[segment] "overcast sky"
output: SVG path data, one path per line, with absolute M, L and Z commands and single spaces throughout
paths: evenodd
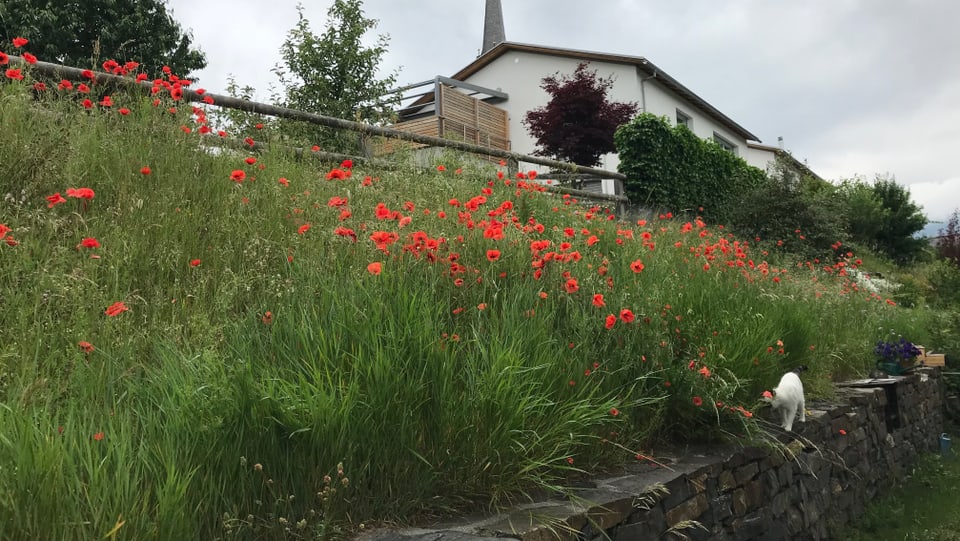
M 908 188 L 931 220 L 944 220 L 960 203 L 960 2 L 952 0 L 733 0 L 722 2 L 714 0 L 502 0 L 506 33 L 509 41 L 645 57 L 767 143 L 774 146 L 782 135 L 787 149 L 823 177 L 833 180 L 888 172 Z M 168 0 L 176 19 L 193 34 L 194 41 L 207 55 L 208 67 L 197 73 L 202 87 L 222 93 L 229 73 L 242 85 L 251 85 L 265 100 L 286 34 L 297 22 L 296 0 Z M 399 71 L 400 84 L 453 74 L 476 58 L 482 41 L 484 0 L 366 0 L 363 4 L 367 17 L 379 20 L 378 33 L 390 35 L 389 51 L 382 69 Z M 317 34 L 324 32 L 330 0 L 304 0 L 305 13 Z

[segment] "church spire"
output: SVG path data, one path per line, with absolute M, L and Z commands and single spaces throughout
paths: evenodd
M 500 0 L 486 0 L 483 36 L 483 46 L 480 54 L 483 55 L 500 43 L 506 41 L 502 9 Z

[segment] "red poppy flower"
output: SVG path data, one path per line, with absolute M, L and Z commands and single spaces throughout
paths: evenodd
M 382 271 L 382 262 L 373 262 L 367 265 L 367 271 L 373 275 L 380 275 Z
M 337 167 L 329 172 L 326 176 L 326 180 L 343 180 L 347 178 L 347 173 Z
M 1 223 L 0 224 L 0 238 L 3 238 L 8 233 L 13 230 L 10 227 L 5 224 Z
M 444 172 L 446 169 L 444 165 L 438 165 L 436 169 L 440 172 Z
M 12 44 L 17 48 L 21 48 L 29 43 L 29 40 L 21 37 L 16 37 L 12 39 Z
M 244 181 L 246 177 L 246 173 L 241 170 L 234 170 L 231 174 L 230 179 L 234 181 L 239 183 Z
M 635 321 L 635 317 L 634 313 L 630 310 L 625 308 L 621 310 L 620 315 L 620 319 L 625 323 L 631 323 Z
M 298 228 L 298 234 L 302 235 L 308 231 L 309 230 L 311 226 L 309 223 L 305 223 Z
M 349 159 L 345 159 L 347 160 L 343 160 L 341 164 L 341 168 L 346 169 L 351 169 L 353 166 L 353 161 Z
M 273 315 L 271 311 L 266 311 L 262 317 L 261 319 L 264 325 L 270 325 L 273 321 Z
M 46 199 L 48 202 L 48 208 L 51 208 L 58 204 L 65 203 L 66 201 L 59 192 L 54 194 L 46 197 Z
M 593 297 L 592 302 L 594 306 L 599 307 L 604 307 L 605 303 L 604 298 L 602 294 L 594 294 Z
M 564 287 L 567 293 L 576 293 L 579 289 L 578 281 L 574 278 L 569 278 L 565 283 Z
M 611 408 L 609 412 L 612 416 L 618 416 L 620 412 L 619 411 L 617 408 Z
M 89 354 L 93 352 L 95 348 L 92 344 L 86 341 L 79 341 L 78 346 L 85 354 Z
M 639 273 L 644 270 L 645 267 L 643 263 L 639 260 L 634 260 L 630 265 L 630 269 L 635 273 Z
M 377 249 L 386 250 L 387 245 L 394 243 L 399 239 L 399 235 L 393 232 L 377 231 L 368 237 L 376 244 Z
M 6 77 L 13 80 L 22 80 L 24 78 L 20 69 L 7 69 L 5 73 Z
M 311 151 L 316 152 L 320 151 L 320 147 L 318 145 L 314 145 L 311 147 Z
M 89 188 L 68 188 L 66 191 L 66 196 L 76 198 L 87 200 L 92 200 L 95 196 L 95 191 Z
M 537 175 L 538 175 L 537 171 L 533 170 L 527 173 L 527 177 L 531 180 L 536 179 Z
M 694 406 L 698 407 L 702 406 L 703 402 L 702 398 L 698 396 L 694 396 L 692 399 Z
M 93 102 L 89 99 L 84 99 L 81 103 L 84 108 L 87 109 L 92 109 L 93 105 Z
M 486 255 L 487 259 L 492 262 L 497 260 L 500 258 L 501 254 L 500 250 L 492 249 L 488 250 L 487 249 Z
M 256 158 L 252 157 L 248 157 L 244 160 L 248 165 L 252 165 L 256 163 Z
M 190 266 L 195 267 L 199 266 L 201 264 L 201 260 L 199 259 L 194 259 L 189 262 Z
M 355 243 L 357 239 L 356 233 L 352 229 L 341 227 L 337 227 L 334 232 L 336 235 L 344 237 L 350 237 Z
M 9 59 L 8 55 L 2 52 L 0 52 L 0 65 L 6 65 L 9 63 Z
M 114 317 L 128 310 L 129 309 L 122 300 L 114 303 L 105 310 L 105 314 L 110 317 Z
M 104 438 L 104 432 L 100 431 L 101 432 L 98 432 L 93 435 L 93 439 L 97 441 L 102 441 Z
M 91 249 L 96 248 L 100 248 L 100 244 L 96 238 L 86 237 L 81 240 L 80 247 L 89 248 Z
M 617 319 L 613 314 L 610 314 L 606 316 L 605 321 L 605 328 L 608 330 L 612 329 L 615 326 Z
M 141 168 L 140 173 L 144 175 L 149 175 L 153 172 L 149 166 L 145 166 Z
M 37 59 L 33 54 L 26 52 L 24 52 L 21 56 L 21 57 L 26 63 L 31 64 L 36 64 L 37 60 Z
M 281 176 L 278 180 L 279 183 L 284 186 L 287 187 L 289 186 L 289 182 L 286 178 L 282 177 Z
M 131 111 L 127 108 L 121 108 L 120 107 L 119 112 L 122 116 L 127 116 L 129 115 Z

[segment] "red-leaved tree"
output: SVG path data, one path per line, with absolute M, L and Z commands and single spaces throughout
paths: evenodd
M 960 209 L 956 209 L 949 218 L 945 229 L 940 229 L 936 243 L 936 248 L 939 256 L 944 259 L 951 259 L 955 264 L 960 264 Z
M 586 166 L 594 166 L 600 163 L 600 155 L 615 151 L 614 134 L 616 128 L 630 120 L 637 112 L 639 108 L 635 102 L 622 103 L 608 101 L 607 95 L 614 82 L 613 78 L 598 78 L 596 70 L 589 71 L 586 63 L 580 63 L 572 76 L 556 74 L 543 79 L 541 86 L 551 97 L 547 105 L 529 111 L 523 121 L 529 132 L 537 141 L 538 148 L 533 153 Z

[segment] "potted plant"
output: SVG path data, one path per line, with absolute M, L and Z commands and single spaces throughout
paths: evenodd
M 907 372 L 914 368 L 917 357 L 921 354 L 921 350 L 912 343 L 901 337 L 898 342 L 890 342 L 881 340 L 877 344 L 875 350 L 875 354 L 877 358 L 876 364 L 877 368 L 886 372 L 891 375 L 899 375 Z

